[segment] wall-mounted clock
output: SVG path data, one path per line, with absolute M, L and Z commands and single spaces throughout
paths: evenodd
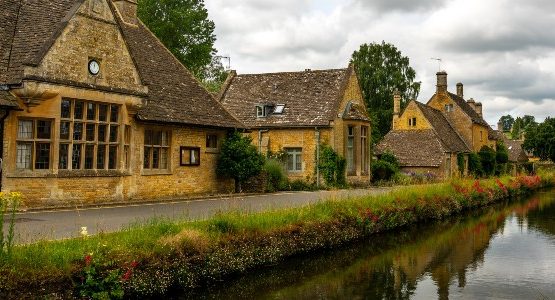
M 88 64 L 88 69 L 90 74 L 95 76 L 99 74 L 100 70 L 100 66 L 99 62 L 93 59 L 91 59 Z

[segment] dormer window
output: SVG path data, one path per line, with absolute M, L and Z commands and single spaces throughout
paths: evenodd
M 283 114 L 285 106 L 284 104 L 279 104 L 275 106 L 273 113 L 276 114 Z
M 257 118 L 262 118 L 267 117 L 268 107 L 264 105 L 258 105 L 257 104 L 256 109 Z

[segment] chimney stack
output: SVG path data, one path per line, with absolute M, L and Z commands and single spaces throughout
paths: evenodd
M 464 87 L 462 83 L 458 83 L 457 86 L 457 96 L 459 96 L 459 97 L 464 99 Z
M 124 22 L 131 25 L 138 25 L 137 10 L 137 2 L 134 0 L 112 0 L 115 5 L 118 12 Z
M 505 132 L 504 131 L 503 121 L 502 123 L 500 119 L 497 124 L 497 130 L 501 132 Z
M 437 93 L 446 93 L 447 91 L 447 75 L 448 75 L 445 71 L 441 71 L 436 74 L 437 76 Z
M 482 103 L 478 102 L 475 105 L 475 109 L 479 116 L 482 117 L 483 117 L 482 111 L 483 107 L 482 109 Z
M 400 94 L 399 90 L 395 90 L 393 94 L 394 95 L 393 100 L 394 100 L 393 117 L 393 129 L 396 129 L 396 124 L 400 116 L 400 111 L 401 93 Z
M 471 107 L 475 112 L 476 110 L 476 105 L 475 105 L 476 103 L 474 99 L 473 98 L 469 98 L 471 99 L 467 100 L 467 102 Z

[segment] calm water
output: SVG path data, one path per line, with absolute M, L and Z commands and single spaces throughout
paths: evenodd
M 382 235 L 336 251 L 290 260 L 283 264 L 208 288 L 182 298 L 209 299 L 555 299 L 555 190 L 537 194 L 526 200 L 489 208 L 475 214 L 439 223 L 414 227 L 405 231 Z

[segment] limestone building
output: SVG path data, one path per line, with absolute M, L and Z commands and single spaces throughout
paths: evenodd
M 324 70 L 307 70 L 300 72 L 238 75 L 232 71 L 220 95 L 221 102 L 225 108 L 244 124 L 249 130 L 255 144 L 262 153 L 285 151 L 287 155 L 286 169 L 290 179 L 315 180 L 316 173 L 316 163 L 320 145 L 327 144 L 347 160 L 346 176 L 349 182 L 369 181 L 370 175 L 370 123 L 356 74 L 353 67 L 344 69 Z
M 136 17 L 137 5 L 133 0 L 60 0 L 36 1 L 0 0 L 0 100 L 2 123 L 2 191 L 21 191 L 30 206 L 67 205 L 120 201 L 134 201 L 183 197 L 193 195 L 219 192 L 233 186 L 216 178 L 215 165 L 219 145 L 228 130 L 243 127 L 196 80 L 186 69 Z
M 483 118 L 482 103 L 476 103 L 473 99 L 465 100 L 464 95 L 463 84 L 457 84 L 457 94 L 448 91 L 446 72 L 437 72 L 437 91 L 425 105 L 414 100 L 410 101 L 406 108 L 401 113 L 400 106 L 400 94 L 395 94 L 394 99 L 393 128 L 384 138 L 377 147 L 377 155 L 389 151 L 393 152 L 399 160 L 404 172 L 428 173 L 440 178 L 446 178 L 464 173 L 467 169 L 467 154 L 471 152 L 478 152 L 484 145 L 495 149 L 497 140 L 495 133 Z M 465 170 L 459 170 L 457 156 L 462 153 L 465 158 Z

